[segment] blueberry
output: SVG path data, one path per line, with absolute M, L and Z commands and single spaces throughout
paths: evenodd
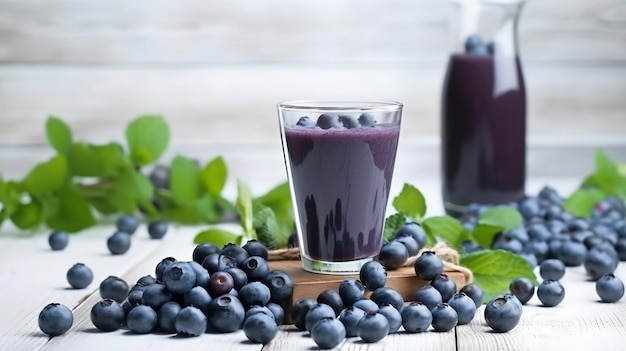
M 463 240 L 460 244 L 461 248 L 464 253 L 470 253 L 485 250 L 485 248 L 472 240 Z M 473 232 L 473 229 L 468 230 Z
M 402 317 L 400 313 L 396 308 L 391 305 L 383 305 L 378 309 L 378 313 L 382 314 L 387 318 L 389 325 L 389 334 L 396 333 L 402 325 Z
M 321 349 L 332 349 L 339 345 L 346 337 L 346 330 L 343 324 L 338 319 L 332 318 L 322 318 L 315 324 L 311 330 L 311 337 L 317 346 Z
M 168 230 L 168 223 L 165 221 L 153 221 L 155 222 L 150 222 L 148 225 L 148 230 L 149 236 L 153 239 L 160 239 L 164 237 Z
M 357 328 L 358 322 L 365 316 L 365 311 L 351 305 L 350 307 L 343 309 L 339 315 L 337 319 L 342 323 L 345 328 L 347 337 L 353 337 L 357 336 Z
M 410 302 L 401 312 L 402 320 L 402 324 L 406 332 L 411 333 L 418 333 L 427 331 L 430 326 L 432 322 L 432 314 L 431 309 L 424 304 L 420 302 Z
M 359 116 L 358 120 L 361 126 L 364 127 L 369 127 L 373 126 L 377 123 L 375 119 L 374 115 L 373 115 L 369 113 L 364 113 Z
M 625 288 L 624 289 L 624 284 L 618 277 L 611 273 L 610 273 L 603 276 L 596 281 L 595 288 L 598 295 L 603 302 L 612 303 L 619 301 L 623 297 Z
M 397 241 L 401 243 L 406 246 L 409 256 L 409 257 L 414 256 L 418 254 L 420 250 L 420 246 L 414 238 L 410 236 L 398 236 L 400 237 L 396 237 L 393 241 Z
M 399 227 L 395 234 L 395 237 L 398 238 L 405 236 L 411 236 L 418 244 L 420 250 L 425 246 L 427 238 L 425 231 L 419 223 L 415 222 L 409 222 Z
M 160 282 L 164 281 L 163 280 L 163 273 L 167 267 L 171 264 L 176 261 L 176 259 L 172 257 L 165 257 L 156 265 L 155 270 L 155 279 Z
M 522 305 L 526 304 L 534 295 L 535 291 L 535 287 L 533 283 L 530 279 L 524 277 L 520 277 L 512 280 L 509 285 L 509 291 L 518 298 Z
M 245 315 L 245 310 L 242 304 L 238 298 L 230 295 L 223 295 L 218 297 L 210 302 L 207 311 L 207 316 L 212 316 L 209 320 L 209 326 L 215 331 L 224 333 L 229 332 L 233 332 L 241 328 Z
M 474 283 L 471 283 L 464 286 L 460 289 L 460 292 L 464 293 L 471 298 L 475 302 L 476 308 L 478 308 L 483 304 L 484 298 L 484 290 L 478 285 Z
M 117 231 L 111 236 L 107 240 L 107 247 L 111 254 L 118 255 L 126 253 L 129 249 L 131 245 L 131 235 L 125 232 Z
M 615 250 L 618 255 L 618 259 L 621 261 L 626 261 L 626 238 L 620 238 L 615 245 Z
M 456 293 L 457 289 L 456 284 L 453 279 L 451 279 L 446 273 L 442 273 L 436 277 L 432 280 L 430 284 L 434 287 L 441 293 L 443 302 L 446 302 Z
M 233 289 L 240 290 L 244 285 L 248 283 L 248 278 L 245 272 L 240 269 L 235 267 L 230 267 L 232 268 L 228 268 L 223 271 L 224 272 L 228 274 L 233 278 L 234 285 Z
M 283 323 L 285 315 L 285 312 L 282 306 L 274 302 L 270 302 L 264 307 L 266 307 L 271 311 L 277 325 L 281 325 Z
M 51 337 L 62 335 L 70 329 L 73 323 L 73 313 L 69 308 L 62 304 L 58 303 L 50 303 L 43 308 L 39 314 L 38 319 L 38 325 L 41 331 Z
M 416 274 L 420 279 L 429 281 L 434 279 L 442 273 L 443 273 L 443 261 L 436 255 L 434 251 L 424 251 L 418 258 L 415 262 L 414 267 Z
M 192 306 L 187 306 L 189 307 L 182 308 L 177 315 L 174 323 L 176 332 L 181 335 L 186 336 L 198 336 L 203 334 L 207 329 L 208 321 L 206 316 L 201 310 L 197 308 Z
M 465 50 L 467 53 L 479 55 L 485 55 L 489 54 L 489 53 L 482 39 L 479 35 L 475 34 L 467 37 L 464 44 Z
M 556 251 L 557 258 L 561 260 L 567 266 L 573 267 L 574 266 L 579 266 L 583 264 L 587 251 L 586 247 L 583 243 L 567 240 L 562 242 L 557 252 Z
M 215 297 L 226 294 L 230 291 L 235 287 L 235 283 L 233 278 L 230 273 L 223 271 L 217 271 L 210 275 L 209 281 L 207 287 L 208 291 Z
M 266 260 L 268 259 L 268 249 L 260 241 L 254 240 L 248 240 L 242 247 L 243 249 L 247 251 L 249 256 L 259 256 Z
M 365 286 L 368 290 L 373 291 L 381 287 L 385 286 L 387 277 L 387 272 L 384 266 L 380 262 L 376 261 L 368 261 L 361 267 L 359 275 L 359 279 Z
M 353 306 L 362 310 L 366 312 L 376 312 L 380 309 L 379 308 L 378 304 L 369 298 L 364 297 L 354 302 L 352 306 Z
M 144 275 L 138 279 L 135 285 L 135 287 L 143 287 L 156 283 L 156 278 L 150 275 Z
M 200 286 L 196 286 L 183 294 L 183 300 L 184 306 L 194 306 L 198 308 L 205 313 L 206 313 L 208 306 L 212 299 L 210 295 L 205 288 Z
M 77 289 L 82 289 L 87 287 L 93 280 L 93 272 L 89 267 L 82 263 L 75 263 L 67 272 L 66 277 L 68 282 L 72 288 Z
M 404 305 L 404 301 L 403 297 L 396 289 L 389 287 L 381 287 L 372 292 L 370 299 L 376 303 L 379 307 L 386 304 L 389 304 L 393 306 L 399 311 L 401 311 Z
M 344 308 L 343 302 L 340 295 L 336 290 L 330 289 L 326 289 L 319 293 L 317 297 L 317 303 L 320 303 L 328 305 L 335 311 L 335 315 L 338 316 Z
M 434 330 L 438 332 L 446 332 L 450 330 L 456 326 L 458 322 L 458 315 L 455 309 L 446 303 L 439 304 L 431 311 L 432 315 L 432 325 Z
M 128 284 L 122 279 L 118 277 L 114 276 L 109 276 L 100 283 L 99 290 L 101 298 L 110 298 L 116 301 L 121 303 L 128 296 L 130 288 Z
M 195 285 L 196 279 L 196 275 L 194 270 L 188 262 L 176 261 L 168 266 L 163 273 L 163 283 L 171 293 L 183 294 L 191 289 Z
M 349 278 L 341 281 L 338 290 L 339 294 L 342 299 L 344 307 L 350 306 L 356 301 L 364 297 L 365 285 L 361 281 L 354 279 Z
M 536 292 L 539 299 L 543 305 L 548 307 L 552 307 L 556 306 L 562 302 L 565 296 L 565 291 L 563 287 L 559 281 L 551 280 L 544 280 L 538 287 Z
M 380 313 L 374 312 L 366 312 L 357 325 L 357 334 L 364 342 L 369 343 L 374 343 L 379 341 L 383 339 L 389 332 L 389 323 L 386 317 Z
M 538 263 L 542 263 L 544 260 L 548 259 L 549 251 L 549 247 L 547 242 L 543 241 L 538 241 L 531 238 L 524 246 L 524 251 L 530 253 L 534 255 Z
M 518 240 L 514 238 L 508 234 L 503 233 L 496 236 L 494 239 L 492 246 L 493 249 L 499 249 L 504 250 L 518 254 L 523 251 L 523 244 Z
M 248 281 L 258 281 L 267 276 L 270 270 L 269 266 L 266 260 L 259 256 L 250 256 L 245 259 L 241 265 L 239 265 L 240 269 L 244 271 L 248 277 Z
M 431 285 L 427 285 L 418 289 L 415 294 L 413 299 L 415 302 L 419 302 L 424 304 L 431 310 L 437 306 L 438 304 L 443 302 L 441 293 Z
M 116 225 L 117 231 L 126 233 L 130 235 L 134 234 L 137 229 L 139 225 L 139 221 L 137 217 L 130 215 L 123 215 L 117 218 Z
M 167 166 L 158 164 L 152 169 L 148 176 L 149 179 L 155 188 L 160 189 L 169 189 L 169 176 L 170 168 Z
M 272 317 L 273 318 L 274 316 L 272 312 L 268 307 L 259 305 L 254 305 L 256 306 L 252 306 L 247 309 L 244 316 L 244 320 L 248 318 L 252 315 L 258 313 L 262 313 Z
M 143 298 L 143 288 L 137 288 L 139 289 L 130 290 L 126 299 L 126 300 L 130 305 L 130 307 L 140 304 L 142 304 Z
M 181 310 L 181 305 L 174 301 L 168 301 L 159 307 L 157 314 L 157 326 L 159 331 L 167 333 L 176 333 L 176 328 L 175 323 L 177 316 Z
M 233 243 L 227 243 L 220 251 L 221 254 L 233 259 L 236 265 L 242 264 L 249 256 L 248 252 L 244 248 L 240 247 Z
M 527 225 L 526 229 L 528 234 L 530 238 L 541 242 L 545 242 L 549 240 L 552 236 L 552 234 L 547 227 L 543 221 L 541 222 L 537 222 Z
M 150 306 L 156 310 L 162 305 L 172 299 L 172 294 L 164 285 L 159 283 L 155 283 L 146 287 L 143 291 L 142 298 L 142 303 Z
M 117 330 L 121 327 L 125 320 L 125 314 L 124 309 L 121 304 L 114 300 L 110 299 L 103 299 L 92 306 L 90 313 L 90 318 L 93 325 L 101 331 L 108 332 Z
M 484 315 L 487 325 L 496 332 L 507 332 L 516 327 L 522 317 L 522 305 L 513 299 L 513 295 L 502 295 L 497 297 L 496 297 L 487 303 L 484 311 Z
M 63 231 L 54 231 L 49 235 L 48 240 L 49 246 L 50 246 L 52 250 L 57 251 L 62 250 L 66 248 L 69 242 L 69 236 L 67 232 Z
M 203 261 L 202 266 L 208 271 L 209 275 L 219 271 L 225 271 L 230 268 L 238 268 L 235 260 L 228 256 L 218 253 L 209 254 Z
M 202 243 L 197 245 L 194 249 L 192 253 L 192 260 L 200 264 L 202 264 L 205 258 L 210 254 L 215 253 L 219 253 L 220 249 L 215 244 L 211 243 Z
M 530 238 L 527 231 L 525 226 L 524 225 L 520 225 L 510 230 L 505 232 L 505 234 L 514 239 L 522 243 L 523 244 L 529 241 L 531 239 Z
M 316 125 L 321 128 L 323 129 L 338 128 L 342 128 L 343 124 L 339 121 L 339 119 L 338 115 L 334 114 L 322 114 L 318 117 Z
M 296 124 L 296 125 L 304 127 L 314 127 L 316 124 L 314 120 L 307 116 L 303 116 L 301 117 L 300 117 Z
M 454 295 L 447 303 L 457 312 L 458 320 L 458 325 L 464 325 L 469 323 L 474 317 L 476 313 L 477 308 L 473 300 L 468 296 L 464 293 L 461 292 Z
M 619 262 L 612 245 L 596 245 L 587 252 L 583 265 L 587 274 L 591 280 L 595 281 L 607 274 L 614 272 L 617 267 Z
M 378 260 L 388 270 L 394 270 L 400 267 L 408 260 L 409 254 L 407 247 L 399 241 L 393 241 L 392 241 L 382 246 L 382 247 L 379 253 Z
M 326 317 L 331 318 L 335 318 L 335 313 L 333 309 L 329 306 L 325 304 L 317 303 L 312 306 L 306 314 L 305 319 L 305 329 L 310 332 L 314 325 L 321 319 Z
M 150 332 L 156 327 L 157 323 L 157 313 L 150 307 L 146 305 L 137 305 L 131 309 L 126 318 L 126 325 L 131 332 L 138 334 L 145 334 Z
M 291 320 L 295 327 L 302 331 L 306 330 L 305 323 L 305 319 L 306 315 L 313 305 L 314 306 L 317 302 L 312 298 L 303 298 L 296 301 L 293 305 L 291 311 Z
M 251 342 L 263 344 L 269 343 L 276 335 L 278 331 L 278 326 L 275 321 L 274 317 L 263 313 L 256 313 L 245 319 L 242 327 L 245 335 Z
M 194 271 L 194 272 L 196 276 L 196 280 L 194 286 L 200 286 L 206 288 L 208 287 L 210 276 L 207 270 L 202 267 L 202 265 L 194 261 L 187 261 Z
M 258 282 L 250 282 L 242 287 L 239 291 L 239 298 L 242 304 L 247 307 L 254 305 L 266 305 L 270 301 L 271 297 L 271 291 L 264 283 Z
M 339 122 L 341 123 L 344 128 L 350 129 L 354 128 L 358 128 L 360 125 L 357 119 L 353 118 L 352 116 L 346 115 L 339 115 L 338 118 Z

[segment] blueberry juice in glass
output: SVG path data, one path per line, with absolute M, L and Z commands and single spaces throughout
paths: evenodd
M 394 102 L 301 102 L 285 102 L 278 106 L 284 157 L 291 191 L 303 268 L 313 272 L 337 274 L 357 274 L 363 264 L 377 256 L 382 245 L 382 235 L 399 136 L 402 104 Z
M 442 191 L 445 209 L 448 214 L 460 216 L 469 203 L 502 204 L 519 200 L 524 194 L 526 170 L 526 93 L 524 79 L 517 47 L 516 29 L 520 11 L 524 1 L 455 0 L 459 12 L 455 38 L 455 49 L 449 58 L 443 86 L 441 128 L 441 143 Z

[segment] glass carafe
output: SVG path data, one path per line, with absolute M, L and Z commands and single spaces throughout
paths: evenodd
M 516 201 L 524 195 L 526 171 L 526 92 L 518 48 L 517 27 L 524 0 L 452 0 L 452 49 L 445 74 L 442 97 L 441 139 L 442 192 L 446 213 L 459 216 L 468 204 L 474 203 L 487 204 L 500 204 Z

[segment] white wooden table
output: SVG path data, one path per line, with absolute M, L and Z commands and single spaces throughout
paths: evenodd
M 135 233 L 130 251 L 125 255 L 113 256 L 108 253 L 105 241 L 114 229 L 110 222 L 73 236 L 66 250 L 55 252 L 49 249 L 46 232 L 25 235 L 5 225 L 0 236 L 0 302 L 0 350 L 120 350 L 141 349 L 162 350 L 309 350 L 317 349 L 312 339 L 292 326 L 283 326 L 275 339 L 265 347 L 248 342 L 242 331 L 228 334 L 207 334 L 193 338 L 183 338 L 162 334 L 136 335 L 124 330 L 108 333 L 99 332 L 90 322 L 89 313 L 92 306 L 99 300 L 98 284 L 109 275 L 119 276 L 131 284 L 143 275 L 154 274 L 155 265 L 164 257 L 171 256 L 183 260 L 190 260 L 194 246 L 192 239 L 201 227 L 173 227 L 163 240 L 150 240 L 144 225 Z M 542 308 L 536 297 L 525 307 L 520 324 L 509 333 L 499 334 L 490 332 L 484 321 L 482 307 L 471 323 L 445 333 L 429 332 L 418 334 L 396 333 L 375 344 L 364 344 L 357 338 L 350 338 L 338 347 L 345 350 L 577 350 L 596 348 L 600 350 L 626 350 L 626 298 L 614 304 L 599 303 L 593 283 L 586 280 L 583 267 L 568 269 L 562 282 L 566 290 L 565 300 L 555 308 Z M 41 309 L 50 302 L 63 303 L 74 311 L 74 324 L 66 334 L 50 339 L 37 327 L 37 316 Z M 429 204 L 429 214 L 442 214 L 438 180 L 432 177 L 422 178 L 405 166 L 399 166 L 394 179 L 392 194 L 396 194 L 404 182 L 415 184 L 423 191 Z M 530 177 L 528 183 L 528 193 L 536 192 L 543 184 L 550 184 L 566 194 L 573 189 L 584 174 L 576 174 L 568 176 Z M 67 269 L 77 262 L 82 262 L 91 267 L 95 275 L 93 283 L 87 289 L 75 290 L 69 288 L 65 276 Z M 281 170 L 261 168 L 255 170 L 256 181 L 248 181 L 254 191 L 263 191 L 285 178 Z M 615 274 L 626 281 L 626 264 L 621 262 Z M 233 168 L 244 173 L 246 166 L 237 163 Z M 398 155 L 405 163 L 409 155 Z

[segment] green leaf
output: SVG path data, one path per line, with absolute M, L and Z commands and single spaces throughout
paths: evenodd
M 538 285 L 536 277 L 530 264 L 523 258 L 516 254 L 502 250 L 483 250 L 461 256 L 460 265 L 464 266 L 472 271 L 475 283 L 481 287 L 485 292 L 485 301 L 488 301 L 499 295 L 509 291 L 509 285 L 512 280 L 521 277 L 525 277 L 531 280 L 533 284 Z
M 392 203 L 396 211 L 405 213 L 408 216 L 414 219 L 419 220 L 425 215 L 427 208 L 425 199 L 422 193 L 415 187 L 409 184 L 405 183 L 401 191 L 394 199 Z
M 495 226 L 486 224 L 479 224 L 473 229 L 472 236 L 475 242 L 484 247 L 491 247 L 494 240 L 495 236 L 503 231 L 503 228 L 499 226 Z
M 496 206 L 489 209 L 480 215 L 477 225 L 472 233 L 472 236 L 476 242 L 484 247 L 491 247 L 494 238 L 498 233 L 516 228 L 523 223 L 523 218 L 517 210 L 506 206 Z
M 2 210 L 4 213 L 5 218 L 10 217 L 17 209 L 21 203 L 21 199 L 23 191 L 21 183 L 14 181 L 4 181 L 1 191 L 0 198 L 2 201 Z
M 50 144 L 58 153 L 63 154 L 68 153 L 72 145 L 73 141 L 72 133 L 70 128 L 64 121 L 59 118 L 54 116 L 50 116 L 46 122 L 46 133 L 48 140 Z
M 118 209 L 119 211 L 130 214 L 135 213 L 138 207 L 138 204 L 142 201 L 150 200 L 154 193 L 154 187 L 148 178 L 142 174 L 137 172 L 132 169 L 128 169 L 116 178 L 113 186 L 108 195 L 109 203 Z
M 91 211 L 89 204 L 81 195 L 75 187 L 67 186 L 56 193 L 58 200 L 58 208 L 55 216 L 47 219 L 46 223 L 51 229 L 58 230 L 64 230 L 70 232 L 77 232 L 94 225 L 96 221 Z
M 595 159 L 595 169 L 594 180 L 600 188 L 603 191 L 608 195 L 618 195 L 626 198 L 626 177 L 624 177 L 620 174 L 617 163 L 613 161 L 602 151 L 598 149 Z
M 63 155 L 56 155 L 48 161 L 39 164 L 33 168 L 23 181 L 24 190 L 28 192 L 32 195 L 39 195 L 57 190 L 63 187 L 67 180 L 68 176 L 68 169 L 66 159 Z
M 207 243 L 212 243 L 219 247 L 223 247 L 225 245 L 229 243 L 233 243 L 237 245 L 241 245 L 242 241 L 242 234 L 233 233 L 229 231 L 216 228 L 212 228 L 203 231 L 197 234 L 194 239 L 194 244 Z
M 201 170 L 200 176 L 202 183 L 206 191 L 212 196 L 216 198 L 219 197 L 225 185 L 227 178 L 227 167 L 223 157 L 218 157 L 206 164 L 206 166 Z
M 118 210 L 114 203 L 107 197 L 87 197 L 86 200 L 99 212 L 103 214 L 114 214 L 118 212 Z
M 260 241 L 269 249 L 274 249 L 286 246 L 290 233 L 284 233 L 279 226 L 276 220 L 276 217 L 273 211 L 268 207 L 264 207 L 254 214 L 253 224 L 257 238 Z
M 30 201 L 32 202 L 19 204 L 16 210 L 10 217 L 11 221 L 20 229 L 34 229 L 41 223 L 42 215 L 42 211 L 41 206 L 38 202 Z
M 580 188 L 571 194 L 563 203 L 564 209 L 577 217 L 588 218 L 591 214 L 596 203 L 606 197 L 606 194 L 599 189 L 595 188 Z
M 188 204 L 198 200 L 201 196 L 202 192 L 202 186 L 200 180 L 200 170 L 198 165 L 194 160 L 178 155 L 172 161 L 170 169 L 170 189 L 173 197 L 179 204 Z
M 407 219 L 404 213 L 400 212 L 391 215 L 386 218 L 385 221 L 383 236 L 383 242 L 384 244 L 388 243 L 393 240 L 398 229 L 406 223 Z
M 237 183 L 238 194 L 236 202 L 236 206 L 241 218 L 241 225 L 247 238 L 255 238 L 256 234 L 254 230 L 253 221 L 254 221 L 253 214 L 253 206 L 252 195 L 250 189 L 243 182 L 239 181 Z
M 254 199 L 253 200 L 254 208 L 253 206 L 253 211 L 258 211 L 256 206 L 267 207 L 271 208 L 282 231 L 291 233 L 294 228 L 294 216 L 290 190 L 288 182 L 282 182 L 264 194 Z
M 115 143 L 111 143 L 104 145 L 93 145 L 80 142 L 72 145 L 69 151 L 68 158 L 70 173 L 76 176 L 87 177 L 105 177 L 115 175 L 128 165 L 128 160 L 121 145 Z
M 427 234 L 427 244 L 431 245 L 439 239 L 444 241 L 451 246 L 458 249 L 462 241 L 469 239 L 469 234 L 465 228 L 461 224 L 458 220 L 448 215 L 438 216 L 426 218 L 421 223 Z
M 158 159 L 166 149 L 168 145 L 170 137 L 169 127 L 164 119 L 160 116 L 141 116 L 129 123 L 126 130 L 126 137 L 130 152 L 132 161 L 136 164 L 141 165 L 146 165 L 152 163 Z

